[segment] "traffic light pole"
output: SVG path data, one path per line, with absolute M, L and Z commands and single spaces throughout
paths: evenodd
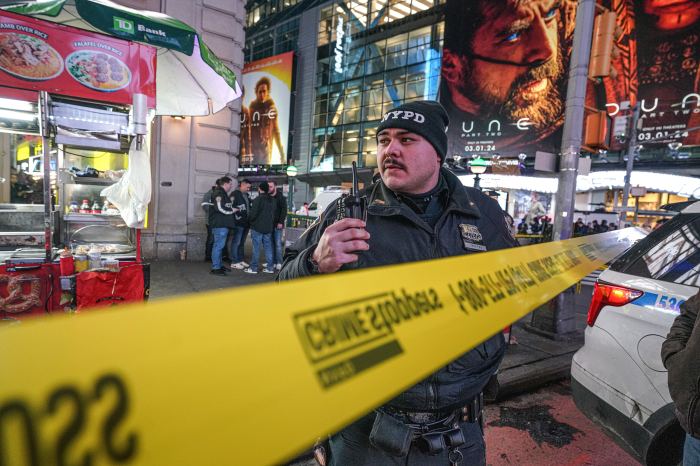
M 553 228 L 553 240 L 569 239 L 572 235 L 579 151 L 581 147 L 585 113 L 585 102 L 590 54 L 596 7 L 596 0 L 580 0 L 577 9 L 573 48 L 571 56 L 561 151 L 559 181 L 555 204 L 556 209 Z M 555 339 L 565 339 L 567 335 L 575 331 L 575 313 L 572 291 L 565 291 L 533 313 L 529 329 Z

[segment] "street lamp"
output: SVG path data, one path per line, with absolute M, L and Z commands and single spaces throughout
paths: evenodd
M 286 169 L 286 173 L 289 179 L 288 182 L 289 186 L 288 207 L 288 211 L 293 212 L 294 210 L 294 203 L 293 199 L 294 195 L 294 181 L 298 171 L 297 167 L 293 165 L 289 165 Z
M 469 169 L 475 175 L 474 182 L 474 188 L 481 190 L 480 183 L 480 175 L 485 173 L 487 169 L 488 165 L 488 161 L 483 159 L 479 155 L 477 157 L 468 162 Z

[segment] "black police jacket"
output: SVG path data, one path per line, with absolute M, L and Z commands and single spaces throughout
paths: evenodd
M 475 189 L 465 187 L 450 171 L 442 170 L 449 192 L 449 198 L 442 214 L 434 228 L 426 223 L 379 180 L 366 190 L 368 210 L 366 229 L 370 232 L 369 250 L 360 252 L 357 264 L 342 269 L 362 268 L 426 260 L 473 253 L 479 250 L 494 250 L 513 247 L 516 243 L 507 226 L 503 212 L 497 202 Z M 407 411 L 428 412 L 446 411 L 460 406 L 480 393 L 501 362 L 505 351 L 504 337 L 500 332 L 390 401 L 390 406 Z M 324 230 L 335 221 L 336 205 L 332 204 L 323 214 L 287 251 L 279 279 L 284 280 L 311 275 L 308 259 L 317 245 Z M 481 233 L 482 241 L 474 241 L 476 230 Z
M 211 201 L 213 205 L 209 206 L 209 225 L 213 228 L 232 228 L 234 225 L 234 213 L 232 204 L 229 195 L 221 188 L 217 188 L 212 191 L 211 197 Z

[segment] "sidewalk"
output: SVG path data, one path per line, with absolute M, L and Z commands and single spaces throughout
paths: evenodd
M 497 375 L 497 383 L 488 386 L 484 396 L 490 403 L 522 393 L 532 391 L 549 383 L 569 377 L 571 363 L 574 353 L 584 344 L 584 333 L 586 325 L 586 317 L 591 298 L 592 286 L 582 285 L 579 293 L 574 294 L 573 298 L 576 314 L 576 330 L 572 338 L 566 341 L 556 341 L 533 332 L 527 328 L 531 318 L 531 314 L 526 316 L 513 325 L 511 341 Z
M 202 292 L 273 282 L 277 274 L 260 273 L 256 274 L 248 274 L 240 270 L 233 270 L 225 276 L 210 275 L 211 263 L 202 261 L 152 261 L 151 266 L 151 285 L 150 298 L 154 299 L 171 297 L 183 294 Z

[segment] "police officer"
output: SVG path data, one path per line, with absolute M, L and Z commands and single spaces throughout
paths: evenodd
M 329 206 L 320 219 L 288 250 L 279 278 L 286 279 L 340 271 L 351 268 L 363 268 L 446 257 L 500 249 L 515 246 L 498 203 L 473 188 L 464 187 L 452 173 L 442 168 L 446 156 L 448 115 L 440 104 L 433 101 L 418 101 L 402 105 L 385 114 L 377 129 L 377 159 L 380 177 L 364 192 L 367 207 L 365 219 L 347 218 L 338 219 L 338 205 Z M 474 465 L 485 464 L 485 448 L 481 423 L 482 390 L 499 365 L 505 350 L 504 338 L 499 334 L 492 337 L 379 408 L 330 438 L 331 465 L 447 465 L 451 464 Z

